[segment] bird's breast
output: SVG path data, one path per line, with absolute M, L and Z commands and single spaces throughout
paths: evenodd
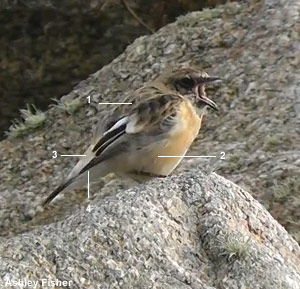
M 163 140 L 159 141 L 148 146 L 146 150 L 142 150 L 139 158 L 140 170 L 159 175 L 169 175 L 178 165 L 198 134 L 201 124 L 201 120 L 194 108 L 189 102 L 184 101 L 181 105 L 176 119 L 176 123 Z

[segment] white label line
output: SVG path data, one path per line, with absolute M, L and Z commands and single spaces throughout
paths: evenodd
M 176 158 L 216 158 L 216 156 L 203 156 L 198 155 L 194 156 L 159 156 L 157 157 L 164 158 L 171 158 L 169 157 L 173 158 L 171 157 Z
M 88 181 L 87 183 L 87 187 L 88 199 L 90 198 L 90 182 L 89 169 L 87 172 Z
M 114 102 L 102 102 L 97 104 L 106 104 L 104 105 L 111 104 L 118 104 L 123 105 L 130 104 L 130 105 L 133 103 L 129 102 L 118 102 L 120 103 Z
M 82 157 L 87 155 L 78 155 L 80 154 L 76 155 L 59 155 L 63 157 L 67 156 L 65 157 L 70 156 L 76 156 L 74 157 L 78 156 L 81 157 L 82 156 Z

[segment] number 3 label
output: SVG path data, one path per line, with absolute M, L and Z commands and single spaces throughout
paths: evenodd
M 52 154 L 52 158 L 55 158 L 53 159 L 57 158 L 58 154 L 57 156 L 57 151 L 53 151 Z

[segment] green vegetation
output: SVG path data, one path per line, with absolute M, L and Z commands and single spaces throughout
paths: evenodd
M 300 190 L 300 178 L 298 177 L 289 177 L 291 178 L 287 178 L 282 184 L 278 185 L 275 186 L 273 194 L 274 194 L 275 201 L 281 202 L 285 202 L 286 201 L 288 197 L 292 196 L 297 197 L 298 194 L 298 200 L 300 203 L 300 198 L 299 194 Z
M 246 260 L 249 254 L 249 245 L 246 243 L 239 241 L 240 240 L 229 239 L 227 243 L 225 244 L 224 248 L 224 252 L 222 255 L 226 257 L 227 257 L 228 261 L 230 261 L 236 259 L 242 260 Z
M 39 110 L 33 105 L 27 105 L 27 109 L 22 109 L 20 110 L 21 116 L 21 120 L 16 119 L 12 121 L 12 125 L 9 127 L 9 131 L 5 134 L 10 138 L 16 138 L 26 134 L 30 131 L 39 127 L 43 125 L 46 120 L 46 114 L 43 112 Z
M 58 104 L 51 105 L 55 107 L 56 107 L 65 111 L 69 114 L 73 114 L 75 112 L 81 107 L 84 105 L 83 101 L 79 98 L 75 98 L 70 100 L 65 101 L 61 101 L 56 99 L 52 99 Z

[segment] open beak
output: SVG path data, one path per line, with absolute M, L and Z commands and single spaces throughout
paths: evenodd
M 196 80 L 198 84 L 203 84 L 216 81 L 221 80 L 223 80 L 219 77 L 213 76 L 209 76 L 205 77 L 197 77 Z
M 199 97 L 199 101 L 200 101 L 206 104 L 216 111 L 218 111 L 218 107 L 216 103 L 207 97 L 205 96 L 201 96 Z
M 205 84 L 211 82 L 217 81 L 222 79 L 218 77 L 214 77 L 208 76 L 206 77 L 199 77 L 197 80 L 197 85 L 195 88 L 195 93 L 197 96 L 199 101 L 200 101 L 204 103 L 209 106 L 216 111 L 218 110 L 218 107 L 216 103 L 207 97 L 205 90 Z

